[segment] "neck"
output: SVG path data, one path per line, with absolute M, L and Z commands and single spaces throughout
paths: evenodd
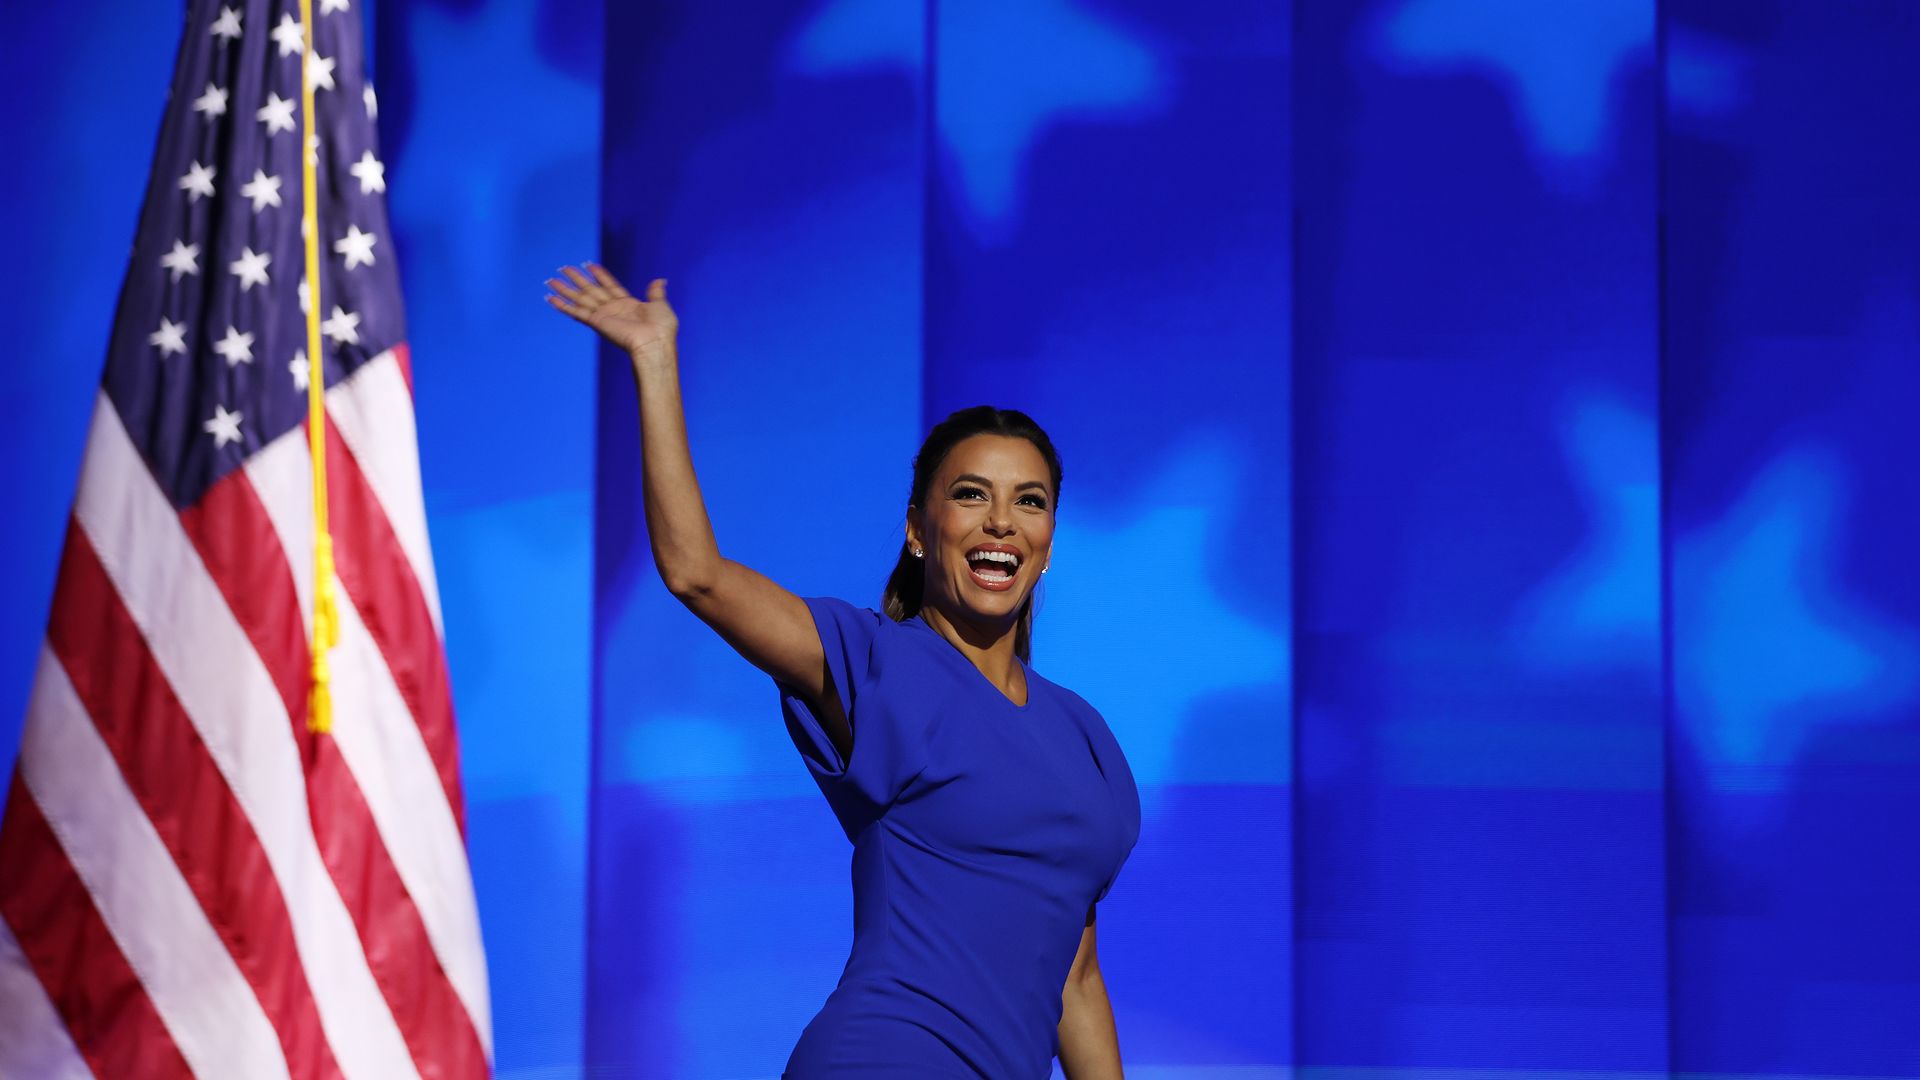
M 1004 625 L 980 624 L 961 617 L 955 617 L 931 605 L 922 607 L 920 617 L 932 628 L 950 642 L 992 682 L 1015 696 L 1024 697 L 1024 676 L 1017 673 L 1019 667 L 1014 647 L 1018 621 L 1010 621 Z

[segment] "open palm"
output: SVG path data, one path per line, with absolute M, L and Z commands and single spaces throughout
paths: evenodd
M 550 305 L 589 326 L 610 342 L 636 357 L 668 354 L 674 346 L 678 325 L 677 317 L 665 298 L 666 279 L 650 281 L 646 301 L 632 296 L 611 273 L 597 263 L 586 262 L 587 275 L 569 265 L 560 269 L 572 284 L 553 277 L 545 282 L 551 291 L 546 298 Z

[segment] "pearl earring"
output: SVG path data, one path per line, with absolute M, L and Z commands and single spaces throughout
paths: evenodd
M 923 558 L 924 552 L 918 548 L 913 551 L 913 556 L 916 558 Z

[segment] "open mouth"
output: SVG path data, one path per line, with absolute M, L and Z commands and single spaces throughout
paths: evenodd
M 1017 575 L 1020 559 L 1016 553 L 993 550 L 976 550 L 968 553 L 967 558 L 971 575 L 977 583 L 988 589 L 1000 591 L 1011 587 Z

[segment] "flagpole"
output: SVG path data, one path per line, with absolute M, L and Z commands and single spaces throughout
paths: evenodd
M 302 222 L 307 290 L 306 318 L 308 369 L 308 432 L 313 485 L 315 582 L 308 721 L 309 732 L 328 734 L 333 726 L 329 653 L 339 639 L 334 590 L 335 571 L 329 524 L 325 448 L 324 361 L 321 346 L 319 240 L 317 213 L 317 144 L 314 120 L 314 90 L 309 68 L 314 54 L 312 0 L 299 0 L 303 42 L 300 77 L 303 126 L 302 163 Z

